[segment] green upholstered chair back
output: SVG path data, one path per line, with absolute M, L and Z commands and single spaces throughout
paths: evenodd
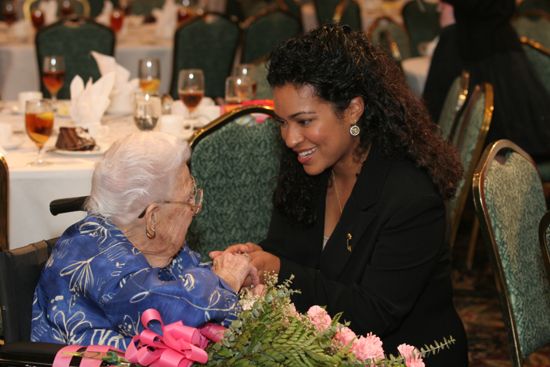
M 225 97 L 225 78 L 230 75 L 240 36 L 240 30 L 238 24 L 232 21 L 223 15 L 214 13 L 205 13 L 204 15 L 192 19 L 182 24 L 175 32 L 172 76 L 170 90 L 171 96 L 178 99 L 178 74 L 181 69 L 202 69 L 205 77 L 205 94 L 210 97 Z
M 89 52 L 96 51 L 100 53 L 112 56 L 114 54 L 115 36 L 112 30 L 102 25 L 89 20 L 79 20 L 77 21 L 59 21 L 38 31 L 35 37 L 37 61 L 40 76 L 42 76 L 42 65 L 44 57 L 50 55 L 60 55 L 64 57 L 66 70 L 65 75 L 64 84 L 58 94 L 58 98 L 62 99 L 66 99 L 70 98 L 70 84 L 74 76 L 80 75 L 85 82 L 90 78 L 96 80 L 100 78 L 100 73 L 96 63 Z M 41 80 L 40 85 L 43 94 L 50 96 Z
M 341 0 L 313 0 L 313 2 L 318 21 L 318 23 L 320 26 L 324 24 L 331 23 L 333 22 L 333 19 L 336 8 L 340 1 Z
M 333 22 L 342 24 L 350 26 L 353 30 L 358 31 L 362 31 L 362 27 L 361 10 L 359 4 L 354 0 L 341 0 L 336 7 L 335 12 L 333 18 Z
M 55 240 L 42 241 L 19 248 L 7 251 L 0 251 L 0 308 L 2 315 L 4 338 L 6 343 L 30 341 L 30 335 L 33 294 L 41 272 L 44 265 L 48 259 L 51 247 L 55 244 Z
M 449 139 L 454 128 L 459 112 L 462 108 L 468 96 L 469 76 L 468 72 L 464 71 L 461 75 L 454 80 L 450 87 L 443 105 L 441 113 L 438 122 L 440 128 L 441 134 L 445 139 Z
M 261 123 L 246 123 L 247 120 L 254 119 L 250 114 L 254 112 L 273 114 L 271 109 L 256 106 L 243 108 L 231 112 L 214 121 L 192 140 L 191 172 L 197 180 L 197 184 L 204 189 L 204 203 L 202 212 L 195 217 L 189 229 L 187 237 L 190 247 L 204 255 L 215 249 L 222 249 L 235 242 L 258 241 L 264 238 L 267 233 L 272 207 L 272 194 L 275 187 L 279 166 L 279 158 L 282 145 L 277 122 L 270 118 Z
M 542 185 L 533 161 L 521 148 L 507 140 L 500 140 L 487 147 L 475 171 L 473 182 L 474 202 L 482 233 L 492 264 L 505 322 L 509 333 L 513 366 L 520 367 L 527 356 L 540 347 L 550 342 L 550 283 L 547 276 L 538 239 L 538 228 L 540 219 L 546 211 L 546 206 Z
M 273 9 L 248 19 L 243 25 L 243 38 L 241 62 L 245 63 L 267 57 L 270 53 L 272 49 L 280 43 L 301 33 L 302 29 L 301 22 L 289 12 L 279 9 Z
M 90 5 L 90 17 L 93 18 L 97 17 L 101 12 L 103 9 L 104 4 L 106 0 L 88 0 Z M 111 0 L 111 2 L 115 8 L 119 6 L 119 1 L 117 0 Z
M 517 10 L 517 12 L 521 14 L 528 13 L 534 11 L 542 11 L 546 13 L 550 14 L 550 3 L 546 0 L 524 0 L 519 3 Z
M 441 27 L 439 21 L 439 13 L 437 9 L 438 5 L 435 3 L 428 2 L 421 0 L 411 0 L 402 7 L 402 15 L 405 27 L 410 37 L 411 43 L 411 56 L 420 56 L 419 47 L 422 43 L 429 42 L 439 35 Z
M 533 17 L 527 16 L 521 16 L 517 17 L 512 20 L 512 24 L 520 37 L 526 37 L 539 43 L 548 49 L 550 46 L 550 15 Z
M 146 15 L 151 14 L 153 9 L 158 8 L 162 8 L 166 0 L 130 0 L 130 10 L 131 14 L 140 15 Z
M 541 248 L 542 255 L 546 268 L 546 272 L 548 276 L 550 282 L 550 211 L 545 213 L 540 222 L 539 227 L 539 241 Z
M 0 251 L 8 250 L 9 246 L 9 241 L 8 243 L 9 235 L 9 223 L 8 219 L 9 207 L 9 172 L 7 163 L 4 155 L 0 152 Z
M 409 36 L 404 28 L 388 17 L 378 17 L 371 25 L 367 33 L 369 38 L 374 45 L 377 45 L 387 51 L 397 62 L 407 58 L 411 57 L 411 49 Z
M 449 242 L 452 247 L 453 245 L 469 191 L 474 170 L 482 153 L 485 141 L 492 117 L 493 107 L 493 92 L 490 84 L 484 84 L 482 87 L 478 86 L 475 87 L 468 101 L 463 114 L 459 117 L 456 130 L 451 137 L 451 142 L 458 150 L 461 162 L 464 168 L 464 174 L 458 186 L 455 196 L 449 200 L 447 207 L 450 224 L 450 233 Z
M 524 51 L 530 63 L 539 79 L 550 95 L 550 48 L 544 46 L 540 43 L 523 36 L 520 39 Z

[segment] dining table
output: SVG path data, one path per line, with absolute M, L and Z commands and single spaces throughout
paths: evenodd
M 132 16 L 126 19 L 123 28 L 117 33 L 114 56 L 117 62 L 129 71 L 131 78 L 138 78 L 138 60 L 144 58 L 159 58 L 161 71 L 161 84 L 159 90 L 161 94 L 169 91 L 172 71 L 172 58 L 173 40 L 157 36 L 156 23 L 143 23 L 143 17 Z M 18 35 L 3 22 L 0 22 L 0 75 L 0 97 L 5 100 L 16 100 L 20 92 L 38 90 L 40 86 L 38 68 L 34 43 L 34 30 L 29 29 L 26 34 Z

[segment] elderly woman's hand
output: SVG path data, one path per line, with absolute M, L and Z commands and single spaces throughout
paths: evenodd
M 259 278 L 257 270 L 252 264 L 248 255 L 242 254 L 237 254 L 229 252 L 224 252 L 214 259 L 212 268 L 213 272 L 226 282 L 235 292 L 239 291 L 246 279 L 249 277 L 251 284 L 255 285 L 259 283 Z

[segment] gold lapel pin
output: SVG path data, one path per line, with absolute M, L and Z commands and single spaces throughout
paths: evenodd
M 346 235 L 346 247 L 349 252 L 352 252 L 352 246 L 350 242 L 352 239 L 352 234 L 348 232 Z

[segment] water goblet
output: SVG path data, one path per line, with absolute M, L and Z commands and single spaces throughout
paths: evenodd
M 50 94 L 53 102 L 55 103 L 57 99 L 57 94 L 63 85 L 64 81 L 65 71 L 65 65 L 63 56 L 57 56 L 53 55 L 51 56 L 47 56 L 44 58 L 42 71 L 43 71 L 42 79 L 44 84 L 46 88 Z
M 251 100 L 254 94 L 253 91 L 253 85 L 252 81 L 249 77 L 241 76 L 231 76 L 226 78 L 225 89 L 225 100 L 227 104 L 239 104 L 247 100 Z
M 25 107 L 25 122 L 26 132 L 30 139 L 35 143 L 38 148 L 38 154 L 35 160 L 29 163 L 31 165 L 45 165 L 49 163 L 43 160 L 42 153 L 43 148 L 52 133 L 54 122 L 54 110 L 51 101 L 45 100 L 38 100 L 36 99 L 27 101 Z
M 137 92 L 135 98 L 135 103 L 134 120 L 139 130 L 151 130 L 156 127 L 158 120 L 161 115 L 161 100 L 159 94 L 149 93 Z
M 234 67 L 232 76 L 242 76 L 250 78 L 250 80 L 252 84 L 252 89 L 253 92 L 251 100 L 252 99 L 256 98 L 257 86 L 256 66 L 252 64 L 239 64 Z
M 199 69 L 184 69 L 179 72 L 178 89 L 179 97 L 188 109 L 190 116 L 199 104 L 204 95 L 204 89 L 205 87 L 203 71 Z
M 158 93 L 160 85 L 160 62 L 158 58 L 145 58 L 139 60 L 138 67 L 138 75 L 140 87 L 141 90 L 146 93 Z

